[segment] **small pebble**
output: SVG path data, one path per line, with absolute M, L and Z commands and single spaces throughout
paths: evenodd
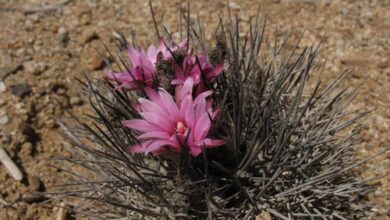
M 97 33 L 93 30 L 86 30 L 81 37 L 81 40 L 82 44 L 85 44 L 97 39 L 99 39 L 99 37 Z
M 15 73 L 23 68 L 23 66 L 19 64 L 12 64 L 8 65 L 2 66 L 0 68 L 0 79 L 4 79 L 10 75 Z
M 229 5 L 230 8 L 234 10 L 238 10 L 241 9 L 241 6 L 238 4 L 234 2 L 230 2 Z
M 4 115 L 5 116 L 1 116 L 0 119 L 0 125 L 6 125 L 9 121 L 9 120 L 8 116 Z
M 0 91 L 1 93 L 6 91 L 6 86 L 4 82 L 2 81 L 0 81 Z
M 32 92 L 31 86 L 27 84 L 17 84 L 15 85 L 11 85 L 10 88 L 12 94 L 22 99 L 28 95 Z
M 71 97 L 70 102 L 70 103 L 73 107 L 75 105 L 79 105 L 83 104 L 82 98 L 81 100 L 79 97 Z
M 25 157 L 29 157 L 33 155 L 34 151 L 34 147 L 33 147 L 32 143 L 28 142 L 25 142 L 21 145 L 20 150 L 20 156 L 21 154 L 23 158 Z
M 43 62 L 28 61 L 23 64 L 25 71 L 31 73 L 35 75 L 39 75 L 48 69 L 48 65 L 47 62 L 41 61 Z
M 68 32 L 65 27 L 61 27 L 58 29 L 58 33 L 61 34 L 67 34 Z
M 26 20 L 25 24 L 25 28 L 28 32 L 29 31 L 33 30 L 33 22 L 30 20 Z
M 65 34 L 61 34 L 58 38 L 58 42 L 63 46 L 66 47 L 70 40 L 70 38 L 68 34 L 66 32 Z
M 103 58 L 99 55 L 97 54 L 92 56 L 88 63 L 89 65 L 89 69 L 92 70 L 99 70 L 103 68 L 104 68 L 105 63 Z
M 42 190 L 43 186 L 42 180 L 39 177 L 35 176 L 29 176 L 28 179 L 28 185 L 30 192 L 37 192 Z
M 40 15 L 37 13 L 31 15 L 31 20 L 34 22 L 39 22 L 40 20 Z

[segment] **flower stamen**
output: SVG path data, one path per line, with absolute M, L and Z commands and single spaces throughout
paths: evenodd
M 178 133 L 180 135 L 184 136 L 188 129 L 183 122 L 179 121 L 176 126 L 176 133 Z

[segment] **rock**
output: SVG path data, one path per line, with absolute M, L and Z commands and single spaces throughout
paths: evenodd
M 11 74 L 13 74 L 22 69 L 23 69 L 23 66 L 19 64 L 12 64 L 8 65 L 2 66 L 0 68 L 0 79 L 3 80 L 9 76 Z
M 25 62 L 23 65 L 26 72 L 31 73 L 35 75 L 39 75 L 48 69 L 48 66 L 46 62 L 42 62 L 28 61 L 29 62 Z
M 89 61 L 88 64 L 89 69 L 94 71 L 95 70 L 99 70 L 103 68 L 104 68 L 105 64 L 104 59 L 98 54 L 96 54 L 92 56 Z
M 85 26 L 91 24 L 92 16 L 93 15 L 89 12 L 84 12 L 86 13 L 82 13 L 80 17 L 79 15 L 79 19 L 82 26 L 83 25 Z
M 27 43 L 31 46 L 34 44 L 35 40 L 33 37 L 31 37 L 27 39 Z
M 51 91 L 60 95 L 62 95 L 66 94 L 67 88 L 64 84 L 56 83 L 55 83 L 51 85 Z
M 41 192 L 44 188 L 43 182 L 42 181 L 39 177 L 35 176 L 29 176 L 28 179 L 28 187 L 31 193 L 32 192 Z
M 25 25 L 25 27 L 26 31 L 30 31 L 33 30 L 33 22 L 30 20 L 26 20 Z
M 0 99 L 0 107 L 4 105 L 5 105 L 6 101 L 4 99 Z
M 76 97 L 71 97 L 70 100 L 70 104 L 73 106 L 78 105 L 82 105 L 83 104 L 83 100 L 81 98 L 74 96 Z
M 68 32 L 65 27 L 60 27 L 58 30 L 58 34 L 67 34 Z
M 34 152 L 34 148 L 32 144 L 29 142 L 25 142 L 21 145 L 20 150 L 20 151 L 19 155 L 24 158 L 28 157 L 33 156 Z
M 22 47 L 23 48 L 20 48 L 15 51 L 15 55 L 18 57 L 21 57 L 22 58 L 26 56 L 27 54 L 27 53 L 26 49 Z
M 83 34 L 81 37 L 81 43 L 84 44 L 88 43 L 94 40 L 99 39 L 99 37 L 97 33 L 93 30 L 89 29 L 87 29 Z
M 57 125 L 54 119 L 52 118 L 48 118 L 50 119 L 46 119 L 45 122 L 45 126 L 49 128 L 55 128 Z
M 266 211 L 262 211 L 260 215 L 256 216 L 256 220 L 272 220 L 271 214 L 270 213 Z
M 363 130 L 361 131 L 360 132 L 360 137 L 361 141 L 366 142 L 370 140 L 370 135 L 368 131 L 367 130 Z
M 58 34 L 59 34 L 58 38 L 58 42 L 63 46 L 66 47 L 70 39 L 69 34 L 66 28 L 64 27 L 60 27 L 58 30 Z
M 0 93 L 2 93 L 6 91 L 6 86 L 4 82 L 2 81 L 0 81 Z
M 64 151 L 62 154 L 62 156 L 66 159 L 70 159 L 72 157 L 72 153 L 71 153 L 68 151 Z
M 31 16 L 31 20 L 36 23 L 39 22 L 41 18 L 40 19 L 40 14 L 38 13 L 33 14 Z
M 241 9 L 241 6 L 238 4 L 234 2 L 229 2 L 229 7 L 234 10 L 238 10 Z
M 68 219 L 67 215 L 68 217 L 68 213 L 67 212 L 65 203 L 61 203 L 57 212 L 56 220 L 66 220 Z
M 17 84 L 15 85 L 11 85 L 10 88 L 12 94 L 22 99 L 28 95 L 32 92 L 31 86 L 27 84 Z
M 367 66 L 373 63 L 373 60 L 368 58 L 367 56 L 362 56 L 364 55 L 358 56 L 359 55 L 354 55 L 352 56 L 344 56 L 340 58 L 340 60 L 343 65 L 350 66 Z
M 69 34 L 67 33 L 63 34 L 62 34 L 58 37 L 58 41 L 62 46 L 66 47 L 70 40 Z
M 6 125 L 9 121 L 9 120 L 8 116 L 4 115 L 5 116 L 1 116 L 0 119 L 0 125 Z
M 388 67 L 390 63 L 390 60 L 387 58 L 382 58 L 378 63 L 377 65 L 378 67 L 383 69 Z

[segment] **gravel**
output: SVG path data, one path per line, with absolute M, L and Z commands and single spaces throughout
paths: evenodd
M 74 78 L 82 78 L 82 72 L 86 71 L 89 76 L 102 76 L 105 68 L 102 43 L 113 49 L 112 33 L 116 31 L 125 33 L 131 43 L 130 30 L 136 31 L 136 39 L 139 44 L 145 46 L 156 38 L 148 6 L 148 1 L 139 0 L 129 1 L 121 0 L 113 1 L 72 1 L 49 13 L 43 12 L 25 14 L 20 10 L 24 7 L 39 8 L 46 4 L 54 4 L 58 2 L 54 0 L 43 0 L 29 1 L 15 0 L 1 2 L 0 23 L 0 78 L 7 86 L 6 91 L 1 93 L 0 101 L 1 111 L 7 113 L 7 122 L 1 130 L 0 138 L 10 149 L 27 176 L 38 176 L 44 185 L 58 185 L 66 177 L 65 173 L 51 166 L 49 158 L 67 153 L 64 149 L 65 142 L 59 134 L 60 130 L 54 126 L 53 118 L 64 118 L 66 110 L 78 115 L 90 112 L 87 105 L 79 105 L 79 101 L 71 97 L 80 97 L 81 92 L 79 86 Z M 359 95 L 352 105 L 350 110 L 377 109 L 367 117 L 365 132 L 362 136 L 362 142 L 357 149 L 356 160 L 374 154 L 390 144 L 389 126 L 390 114 L 390 26 L 390 6 L 387 1 L 378 0 L 366 1 L 274 1 L 266 0 L 261 2 L 261 15 L 269 17 L 267 36 L 263 49 L 270 48 L 276 28 L 281 36 L 291 30 L 293 42 L 302 31 L 307 30 L 301 45 L 310 45 L 315 42 L 323 41 L 322 59 L 327 61 L 324 73 L 323 84 L 336 77 L 345 69 L 354 68 L 353 76 L 345 86 L 354 86 L 362 84 Z M 44 201 L 45 197 L 35 198 L 21 196 L 29 191 L 28 186 L 16 182 L 1 169 L 0 174 L 0 199 L 12 205 L 5 207 L 0 203 L 0 219 L 55 219 L 58 204 L 47 201 L 40 206 L 28 202 Z M 377 175 L 384 175 L 384 179 L 373 181 L 382 193 L 369 197 L 375 205 L 378 216 L 371 219 L 388 220 L 388 214 L 390 186 L 390 160 L 388 154 L 366 164 L 364 168 L 371 171 L 364 172 L 361 178 L 368 179 Z M 206 34 L 211 34 L 217 25 L 219 12 L 226 15 L 226 1 L 191 1 L 192 16 L 195 20 L 198 14 L 200 19 L 205 22 Z M 177 34 L 176 26 L 178 21 L 176 0 L 153 1 L 158 21 Z M 256 15 L 257 4 L 253 1 L 235 0 L 229 2 L 234 14 L 239 12 L 241 25 Z M 30 130 L 34 131 L 32 138 L 28 138 L 18 124 L 28 124 Z M 51 89 L 52 85 L 59 85 L 66 87 L 66 93 L 62 94 Z M 67 99 L 71 104 L 59 105 L 58 101 L 67 103 Z M 28 146 L 21 151 L 20 146 Z

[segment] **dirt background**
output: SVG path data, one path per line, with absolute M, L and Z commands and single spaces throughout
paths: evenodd
M 31 193 L 49 191 L 55 185 L 60 183 L 64 174 L 57 168 L 51 167 L 50 158 L 56 155 L 68 156 L 67 145 L 59 133 L 60 129 L 56 124 L 56 120 L 64 118 L 66 110 L 80 115 L 88 106 L 80 99 L 80 88 L 74 78 L 80 77 L 83 70 L 94 76 L 101 75 L 105 67 L 103 42 L 111 46 L 113 31 L 121 31 L 130 36 L 130 30 L 135 30 L 139 44 L 146 45 L 154 40 L 154 28 L 147 1 L 105 0 L 88 0 L 84 1 L 68 0 L 0 0 L 0 132 L 1 146 L 24 172 L 24 180 L 20 182 L 14 180 L 6 170 L 4 166 L 0 164 L 0 219 L 56 219 L 59 211 L 58 203 L 51 202 L 40 196 L 31 196 Z M 333 79 L 345 69 L 350 68 L 354 70 L 347 84 L 354 85 L 362 83 L 358 97 L 351 107 L 353 109 L 376 109 L 367 117 L 365 129 L 361 133 L 362 144 L 356 149 L 358 153 L 357 159 L 365 156 L 372 155 L 390 145 L 390 0 L 343 0 L 260 0 L 262 16 L 268 16 L 268 34 L 273 34 L 276 26 L 281 33 L 288 31 L 299 33 L 306 30 L 303 46 L 321 40 L 326 44 L 320 58 L 328 60 L 325 77 L 325 82 Z M 381 175 L 386 177 L 371 182 L 379 187 L 369 196 L 374 204 L 373 211 L 379 216 L 372 219 L 390 219 L 390 180 L 389 176 L 390 154 L 384 154 L 364 166 L 363 179 Z M 226 1 L 220 1 L 198 1 L 191 3 L 194 19 L 198 13 L 199 18 L 206 23 L 207 28 L 215 27 L 219 13 L 226 14 Z M 178 6 L 175 0 L 166 1 L 152 1 L 155 7 L 157 20 L 173 30 L 178 23 Z M 256 15 L 257 1 L 230 1 L 231 9 L 239 13 L 243 22 Z

